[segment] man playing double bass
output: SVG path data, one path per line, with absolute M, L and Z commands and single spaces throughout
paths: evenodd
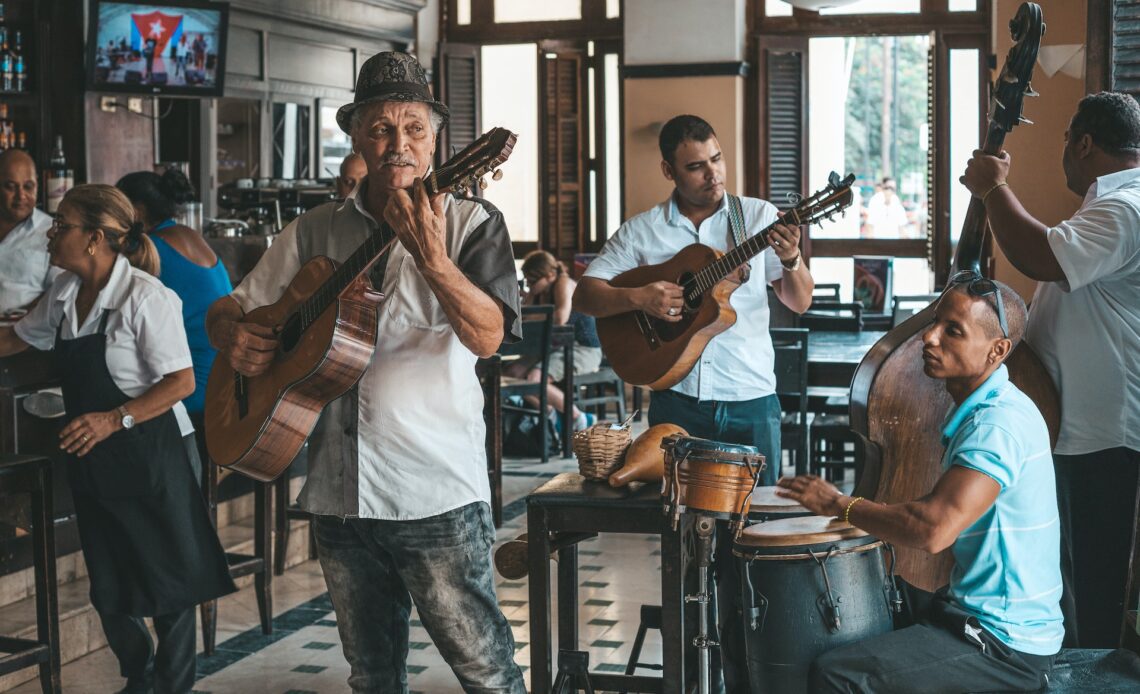
M 1120 641 L 1140 467 L 1140 371 L 1134 367 L 1140 350 L 1140 106 L 1128 95 L 1106 92 L 1083 97 L 1071 121 L 1061 159 L 1068 188 L 1085 199 L 1074 217 L 1050 228 L 1028 213 L 1007 183 L 1010 156 L 992 157 L 976 151 L 961 181 L 983 202 L 999 245 L 1016 268 L 1039 283 L 1029 316 L 1026 339 L 1041 359 L 1058 389 L 1061 406 L 1061 427 L 1054 452 L 1062 527 L 1062 567 L 1065 577 L 1066 647 L 1115 648 Z
M 887 505 L 843 494 L 831 484 L 812 475 L 780 480 L 778 494 L 795 500 L 816 514 L 835 516 L 887 542 L 937 553 L 950 547 L 954 560 L 949 586 L 932 595 L 906 585 L 902 621 L 911 626 L 826 652 L 813 662 L 809 691 L 816 693 L 1036 691 L 1045 685 L 1064 634 L 1061 610 L 1060 533 L 1047 425 L 1034 403 L 1011 382 L 1003 362 L 1023 336 L 1026 319 L 1025 304 L 1011 288 L 968 271 L 955 275 L 937 305 L 932 323 L 922 335 L 924 373 L 943 381 L 954 402 L 942 430 L 944 472 L 930 494 L 911 502 Z

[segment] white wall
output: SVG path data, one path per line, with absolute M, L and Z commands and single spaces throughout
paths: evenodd
M 629 65 L 679 64 L 741 61 L 745 59 L 744 41 L 746 33 L 745 0 L 627 0 L 624 4 L 624 64 Z

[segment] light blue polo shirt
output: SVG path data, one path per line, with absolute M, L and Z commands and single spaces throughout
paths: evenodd
M 767 286 L 784 275 L 778 256 L 769 248 L 750 260 L 751 279 L 733 292 L 729 301 L 738 316 L 732 326 L 709 341 L 695 366 L 673 390 L 700 400 L 743 401 L 775 394 L 774 351 L 769 330 L 769 312 Z M 700 243 L 722 252 L 728 252 L 731 232 L 725 194 L 716 212 L 702 222 L 698 228 L 679 211 L 673 196 L 652 208 L 626 221 L 608 241 L 586 270 L 584 276 L 608 281 L 623 272 L 639 266 L 665 263 L 690 244 Z M 764 200 L 741 197 L 746 237 L 752 237 L 777 220 L 777 208 Z
M 960 534 L 951 548 L 955 561 L 950 580 L 949 596 L 959 607 L 974 615 L 989 632 L 1013 649 L 1035 655 L 1053 655 L 1060 650 L 1064 631 L 1061 611 L 1060 532 L 1048 428 L 1033 401 L 1009 381 L 1007 369 L 1003 364 L 958 407 L 949 413 L 942 429 L 942 442 L 946 449 L 942 469 L 957 465 L 983 473 L 996 481 L 1002 488 L 993 506 Z

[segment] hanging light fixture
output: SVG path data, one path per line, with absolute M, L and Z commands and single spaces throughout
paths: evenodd
M 805 10 L 818 11 L 822 9 L 829 9 L 852 4 L 859 0 L 782 0 L 794 7 Z

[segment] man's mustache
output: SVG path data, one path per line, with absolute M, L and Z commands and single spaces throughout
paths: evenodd
M 412 158 L 397 154 L 390 154 L 384 156 L 379 162 L 381 166 L 393 165 L 404 166 L 416 166 L 417 162 Z

